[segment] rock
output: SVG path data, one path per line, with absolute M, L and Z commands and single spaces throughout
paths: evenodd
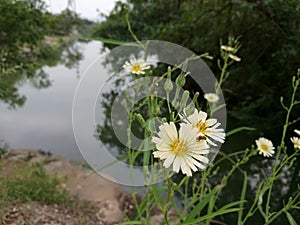
M 124 194 L 120 200 L 119 198 L 120 208 L 123 212 L 126 212 L 126 216 L 129 218 L 134 218 L 137 212 L 137 211 L 134 200 L 131 194 L 126 194 L 125 196 Z M 143 198 L 141 195 L 137 194 L 135 195 L 137 203 L 140 204 Z
M 107 200 L 117 200 L 125 193 L 118 184 L 108 180 L 101 176 L 95 172 L 70 162 L 70 161 L 64 160 L 50 162 L 45 166 L 45 170 L 49 173 L 63 179 L 62 185 L 70 194 L 78 196 L 79 200 L 84 200 L 92 202 L 101 202 Z
M 151 216 L 149 221 L 149 225 L 160 225 L 164 220 L 165 222 L 164 216 L 163 214 L 159 214 L 157 215 Z M 171 225 L 175 225 L 180 224 L 179 220 L 175 218 L 169 217 L 169 224 Z
M 21 149 L 15 149 L 17 150 L 10 151 L 6 153 L 3 157 L 3 159 L 9 160 L 11 161 L 18 162 L 23 161 L 33 163 L 44 163 L 49 161 L 54 160 L 54 158 L 50 153 L 39 150 Z
M 157 211 L 156 213 L 157 213 L 150 217 L 149 224 L 158 225 L 162 223 L 162 222 L 166 220 L 165 219 L 163 214 L 160 210 L 160 212 Z M 176 217 L 176 213 L 174 209 L 172 208 L 168 210 L 168 216 L 169 224 L 171 225 L 175 225 L 180 224 L 180 222 Z
M 117 224 L 123 221 L 124 220 L 124 216 L 122 211 L 120 210 L 118 201 L 116 200 L 107 200 L 105 201 L 100 203 L 99 206 L 100 209 L 98 214 L 96 215 L 100 218 L 98 219 L 101 220 L 110 225 Z

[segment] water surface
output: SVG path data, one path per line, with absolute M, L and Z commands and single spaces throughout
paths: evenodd
M 18 92 L 26 97 L 26 101 L 24 105 L 13 110 L 7 105 L 0 102 L 0 139 L 4 140 L 12 149 L 19 148 L 40 149 L 51 152 L 56 155 L 66 157 L 73 160 L 79 161 L 83 160 L 75 141 L 72 128 L 72 107 L 73 97 L 78 83 L 89 65 L 95 61 L 101 54 L 101 42 L 76 43 L 83 57 L 73 68 L 68 68 L 62 64 L 52 67 L 44 66 L 43 68 L 48 75 L 51 82 L 51 87 L 38 89 L 34 87 L 28 80 L 18 86 Z

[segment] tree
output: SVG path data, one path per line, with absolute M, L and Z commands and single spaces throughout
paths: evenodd
M 177 43 L 197 53 L 209 52 L 216 60 L 209 63 L 213 71 L 218 75 L 218 70 L 216 61 L 219 57 L 219 41 L 220 37 L 225 42 L 229 35 L 238 36 L 242 46 L 239 56 L 242 58 L 242 62 L 231 68 L 231 76 L 223 88 L 230 116 L 243 125 L 251 125 L 265 130 L 277 129 L 282 120 L 283 111 L 279 103 L 280 96 L 290 96 L 290 80 L 299 65 L 300 51 L 300 2 L 296 0 L 287 1 L 283 0 L 234 0 L 228 1 L 212 0 L 208 1 L 190 0 L 186 1 L 176 0 L 165 1 L 157 0 L 127 0 L 126 3 L 118 2 L 111 14 L 105 17 L 106 20 L 95 27 L 93 35 L 97 37 L 128 41 L 134 41 L 127 29 L 125 18 L 127 7 L 129 11 L 129 18 L 132 29 L 139 39 L 158 39 Z M 300 113 L 299 107 L 295 110 L 295 115 Z M 105 47 L 114 47 L 105 43 Z

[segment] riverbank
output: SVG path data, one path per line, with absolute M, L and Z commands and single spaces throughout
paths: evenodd
M 4 149 L 0 155 L 0 225 L 43 225 L 47 224 L 74 225 L 92 225 L 96 224 L 101 225 L 112 225 L 119 224 L 132 218 L 136 215 L 136 208 L 131 194 L 127 192 L 118 184 L 108 180 L 83 165 L 55 156 L 50 153 L 39 150 L 22 149 L 8 150 L 6 153 Z M 156 206 L 151 210 L 151 215 L 148 224 L 154 225 L 161 224 L 164 219 L 164 215 Z M 136 195 L 137 202 L 142 202 L 142 196 Z M 170 216 L 174 216 L 172 209 L 169 212 Z M 171 225 L 177 224 L 175 218 Z
M 114 224 L 124 221 L 123 211 L 126 204 L 127 195 L 118 184 L 112 182 L 107 180 L 89 169 L 68 160 L 52 156 L 51 154 L 41 151 L 37 151 L 25 149 L 18 149 L 9 152 L 3 155 L 0 160 L 0 177 L 1 185 L 8 184 L 15 186 L 1 195 L 0 202 L 1 207 L 0 212 L 0 216 L 1 224 L 86 224 Z M 56 195 L 61 194 L 60 199 L 65 198 L 61 202 L 41 190 L 39 190 L 43 184 L 49 182 L 46 188 L 55 181 L 59 181 L 52 195 Z M 10 199 L 16 193 L 10 194 L 7 199 L 5 196 L 12 189 L 17 189 L 20 184 L 19 191 L 24 189 L 24 185 L 38 185 L 29 193 L 17 193 L 16 198 Z M 1 191 L 4 192 L 5 188 L 1 187 Z M 38 170 L 38 177 L 31 177 L 36 175 Z M 33 200 L 41 198 L 43 201 Z

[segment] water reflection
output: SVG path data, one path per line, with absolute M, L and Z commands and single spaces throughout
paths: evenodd
M 12 108 L 21 107 L 26 103 L 26 95 L 21 95 L 18 89 L 23 86 L 24 83 L 28 82 L 35 88 L 39 89 L 48 88 L 52 84 L 48 74 L 45 70 L 45 66 L 54 67 L 61 64 L 70 69 L 74 68 L 82 58 L 81 50 L 75 39 L 69 39 L 63 40 L 60 44 L 46 38 L 45 43 L 37 50 L 24 49 L 24 51 L 17 60 L 19 62 L 8 63 L 9 55 L 3 51 L 0 52 L 0 60 L 1 58 L 0 67 L 0 103 L 7 105 Z M 48 44 L 53 42 L 55 44 Z
M 72 127 L 72 103 L 76 87 L 79 81 L 78 74 L 83 74 L 86 69 L 100 54 L 101 42 L 92 42 L 88 43 L 74 43 L 66 50 L 72 53 L 62 53 L 70 57 L 57 60 L 51 60 L 48 65 L 40 65 L 39 69 L 35 70 L 36 74 L 29 78 L 23 74 L 17 77 L 15 82 L 11 82 L 11 87 L 14 88 L 15 96 L 26 98 L 26 103 L 24 100 L 22 108 L 20 104 L 15 105 L 14 109 L 11 107 L 18 102 L 10 95 L 5 99 L 1 98 L 0 113 L 0 139 L 3 139 L 12 148 L 20 148 L 41 149 L 52 152 L 57 155 L 66 157 L 78 161 L 82 161 L 82 157 L 76 145 L 73 134 Z M 10 101 L 5 103 L 6 99 Z M 40 71 L 43 71 L 42 76 Z

